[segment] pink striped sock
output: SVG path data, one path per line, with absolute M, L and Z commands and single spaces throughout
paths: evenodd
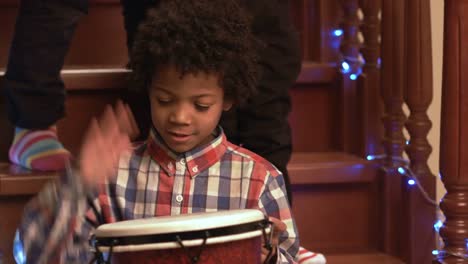
M 11 162 L 29 169 L 45 171 L 60 170 L 64 168 L 67 160 L 70 156 L 70 154 L 58 140 L 57 135 L 56 127 L 53 126 L 46 130 L 32 130 L 16 127 L 14 139 L 9 151 L 9 157 Z

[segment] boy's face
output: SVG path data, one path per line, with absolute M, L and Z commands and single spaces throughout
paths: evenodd
M 192 74 L 185 74 L 182 78 L 180 73 L 173 66 L 159 70 L 149 91 L 151 106 L 152 121 L 154 126 L 170 149 L 178 153 L 186 152 L 213 139 L 212 134 L 217 125 L 223 110 L 228 110 L 233 104 L 224 100 L 224 92 L 218 83 L 218 76 L 213 74 L 208 74 L 201 72 L 196 75 Z

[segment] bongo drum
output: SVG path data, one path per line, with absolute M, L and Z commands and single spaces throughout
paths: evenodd
M 167 216 L 124 221 L 99 226 L 95 233 L 95 247 L 98 263 L 172 263 L 217 263 L 256 264 L 261 262 L 262 237 L 267 245 L 269 244 L 270 223 L 261 211 L 253 209 L 240 209 L 225 211 L 187 214 L 174 216 Z M 105 261 L 103 255 L 109 255 Z

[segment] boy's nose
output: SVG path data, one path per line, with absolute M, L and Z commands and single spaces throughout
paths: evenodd
M 169 117 L 169 121 L 173 123 L 180 124 L 190 124 L 190 113 L 186 107 L 178 107 L 172 111 Z

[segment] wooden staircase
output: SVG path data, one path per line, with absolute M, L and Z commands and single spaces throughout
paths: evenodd
M 383 196 L 383 178 L 378 164 L 365 159 L 374 138 L 380 138 L 379 131 L 368 125 L 381 126 L 379 114 L 371 103 L 381 99 L 375 95 L 362 93 L 370 89 L 356 90 L 356 83 L 345 80 L 336 68 L 339 52 L 335 37 L 322 33 L 331 31 L 339 25 L 342 13 L 340 3 L 357 1 L 301 0 L 292 2 L 295 22 L 301 34 L 304 61 L 301 73 L 291 93 L 293 107 L 290 118 L 293 135 L 294 152 L 289 167 L 293 193 L 293 210 L 298 227 L 302 246 L 312 251 L 324 253 L 329 264 L 378 263 L 388 264 L 405 263 L 393 252 L 385 248 L 384 222 L 387 216 L 384 212 L 387 205 Z M 94 0 L 91 5 L 89 14 L 81 23 L 66 61 L 66 70 L 62 73 L 67 89 L 67 117 L 59 122 L 59 136 L 67 148 L 74 154 L 78 152 L 82 136 L 91 117 L 99 114 L 105 106 L 124 96 L 127 72 L 121 68 L 126 64 L 126 48 L 118 0 Z M 57 175 L 53 173 L 30 172 L 8 163 L 7 154 L 12 135 L 12 128 L 6 119 L 3 100 L 0 95 L 0 234 L 0 249 L 4 255 L 5 263 L 13 263 L 11 254 L 13 235 L 24 205 L 46 182 Z M 0 33 L 7 37 L 0 39 L 0 68 L 6 65 L 8 45 L 13 29 L 17 1 L 0 1 Z M 372 79 L 365 79 L 366 85 L 372 85 Z M 378 155 L 378 150 L 371 153 Z
M 311 141 L 297 148 L 301 151 L 294 152 L 289 168 L 293 189 L 294 203 L 293 210 L 301 237 L 302 246 L 317 252 L 333 253 L 327 263 L 373 263 L 378 259 L 380 263 L 399 263 L 389 262 L 391 258 L 378 251 L 379 196 L 377 170 L 374 164 L 357 156 L 329 149 L 325 143 L 317 140 L 317 151 L 306 151 Z M 108 73 L 99 74 L 91 72 L 87 74 L 69 72 L 65 71 L 64 78 L 68 88 L 67 117 L 59 123 L 59 135 L 66 147 L 76 154 L 84 131 L 90 118 L 100 113 L 105 105 L 114 101 L 119 97 L 122 82 L 116 80 L 123 78 L 120 73 L 115 73 L 114 77 L 110 77 Z M 38 192 L 43 184 L 57 175 L 53 173 L 31 172 L 9 164 L 6 155 L 11 137 L 12 128 L 2 116 L 1 125 L 2 131 L 0 171 L 0 215 L 7 216 L 0 218 L 0 226 L 4 235 L 0 238 L 0 247 L 4 253 L 7 262 L 12 261 L 10 253 L 15 228 L 19 221 L 23 205 Z M 295 142 L 304 140 L 314 133 L 328 133 L 325 128 L 298 121 L 303 120 L 301 116 L 308 107 L 296 100 L 316 96 L 320 98 L 329 97 L 329 101 L 338 100 L 331 95 L 321 94 L 329 91 L 322 80 L 317 83 L 308 78 L 307 83 L 317 85 L 316 90 L 302 87 L 292 89 L 294 109 L 291 117 Z M 322 119 L 324 110 L 308 111 L 310 119 L 312 114 Z M 317 102 L 316 107 L 329 108 L 326 101 L 320 106 Z M 81 77 L 89 83 L 85 85 L 78 81 Z M 318 65 L 318 70 L 323 71 L 323 65 Z M 306 71 L 311 72 L 312 68 L 305 66 Z M 363 262 L 367 257 L 370 262 Z M 334 71 L 330 66 L 328 71 Z M 336 129 L 330 126 L 329 130 Z M 301 80 L 306 78 L 301 75 Z

